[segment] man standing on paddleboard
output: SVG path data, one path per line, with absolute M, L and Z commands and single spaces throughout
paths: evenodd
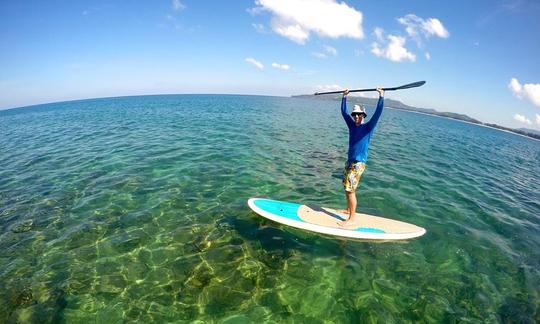
M 365 171 L 368 154 L 368 145 L 376 125 L 382 113 L 384 102 L 384 91 L 380 86 L 377 90 L 379 94 L 379 98 L 375 112 L 369 121 L 364 124 L 364 119 L 367 115 L 364 107 L 355 104 L 350 116 L 347 113 L 346 100 L 349 93 L 348 89 L 344 90 L 341 105 L 341 112 L 349 130 L 349 139 L 348 156 L 343 175 L 343 183 L 348 205 L 348 209 L 343 212 L 349 214 L 348 219 L 340 223 L 343 226 L 350 226 L 355 224 L 356 220 L 356 216 L 355 212 L 357 206 L 356 189 L 360 181 L 361 175 Z

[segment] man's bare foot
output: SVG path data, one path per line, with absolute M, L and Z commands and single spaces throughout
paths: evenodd
M 337 212 L 344 214 L 348 214 L 346 215 L 350 214 L 349 210 L 347 209 L 342 209 L 344 210 L 340 210 Z
M 338 225 L 342 226 L 340 227 L 350 228 L 354 228 L 359 227 L 360 224 L 358 223 L 356 218 L 349 217 L 347 220 L 340 222 L 338 222 Z

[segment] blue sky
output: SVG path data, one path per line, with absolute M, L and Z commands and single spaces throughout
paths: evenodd
M 50 102 L 84 98 L 165 93 L 231 93 L 287 96 L 343 87 L 356 88 L 378 86 L 396 86 L 420 80 L 428 81 L 424 88 L 388 93 L 387 97 L 420 107 L 463 113 L 480 120 L 511 127 L 540 128 L 540 2 L 530 0 L 450 1 L 371 1 L 295 0 L 209 1 L 197 0 L 149 1 L 0 1 L 0 109 Z

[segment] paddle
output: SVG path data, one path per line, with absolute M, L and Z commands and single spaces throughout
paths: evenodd
M 427 82 L 425 81 L 420 81 L 408 84 L 397 87 L 387 88 L 381 88 L 386 91 L 390 91 L 406 89 L 412 88 L 419 87 L 425 84 Z M 368 89 L 359 89 L 349 90 L 349 92 L 362 92 L 375 91 L 378 89 L 372 88 Z M 333 94 L 342 93 L 345 91 L 343 90 L 339 91 L 325 92 L 318 92 L 313 95 Z

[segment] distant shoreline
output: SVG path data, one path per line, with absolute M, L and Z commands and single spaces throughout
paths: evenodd
M 386 99 L 385 102 L 388 108 L 410 112 L 451 119 L 471 124 L 494 129 L 501 131 L 518 135 L 535 140 L 540 141 L 540 133 L 533 133 L 535 130 L 527 131 L 529 130 L 514 129 L 497 125 L 496 124 L 484 123 L 468 116 L 464 114 L 445 112 L 440 112 L 434 109 L 419 108 L 407 105 L 397 100 L 391 99 Z M 351 102 L 372 105 L 376 104 L 377 99 L 373 98 L 357 97 L 349 97 Z M 316 100 L 339 101 L 339 97 L 323 97 L 321 96 L 317 97 L 313 95 L 296 95 L 291 98 L 304 98 Z
M 417 111 L 393 107 L 389 106 L 385 106 L 385 108 L 420 114 L 441 118 L 452 120 L 469 124 L 477 126 L 482 127 L 488 128 L 507 133 L 531 139 L 538 141 L 540 141 L 540 138 L 529 136 L 509 130 L 490 126 L 489 125 L 471 122 L 459 119 L 446 116 L 442 116 L 440 115 Z

